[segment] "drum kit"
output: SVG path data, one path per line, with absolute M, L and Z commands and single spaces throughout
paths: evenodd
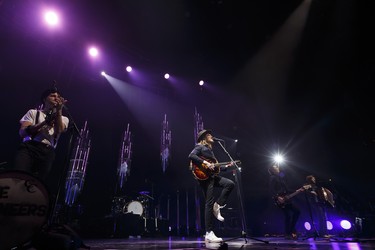
M 114 197 L 112 201 L 112 211 L 113 215 L 131 214 L 138 215 L 147 218 L 148 216 L 148 212 L 149 204 L 150 200 L 154 200 L 154 198 L 149 195 L 151 193 L 148 191 L 142 191 L 138 193 L 136 199 L 131 199 L 127 196 Z

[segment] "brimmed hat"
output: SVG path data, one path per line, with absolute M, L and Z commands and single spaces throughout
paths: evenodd
M 205 135 L 209 133 L 211 134 L 212 132 L 213 131 L 209 129 L 205 130 L 206 129 L 202 130 L 198 133 L 197 138 L 197 142 L 201 141 Z

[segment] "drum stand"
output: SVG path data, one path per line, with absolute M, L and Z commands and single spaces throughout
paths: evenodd
M 241 172 L 238 166 L 229 153 L 220 141 L 217 141 L 218 143 L 226 154 L 227 154 L 229 158 L 234 164 L 236 168 L 236 173 L 234 174 L 235 178 L 235 182 L 237 185 L 237 193 L 239 204 L 240 204 L 241 218 L 242 232 L 241 230 L 240 236 L 228 239 L 222 242 L 225 247 L 226 245 L 225 241 L 226 242 L 241 238 L 243 238 L 245 242 L 245 244 L 247 243 L 247 239 L 251 239 L 253 240 L 262 242 L 269 245 L 269 241 L 267 241 L 247 236 L 246 229 L 247 228 L 246 223 L 244 211 L 243 202 L 242 187 L 240 178 L 239 173 Z

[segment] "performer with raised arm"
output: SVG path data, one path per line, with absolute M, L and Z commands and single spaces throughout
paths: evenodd
M 224 170 L 233 165 L 233 162 L 227 162 L 224 164 L 219 164 L 214 154 L 213 149 L 214 140 L 211 130 L 201 130 L 197 136 L 197 143 L 192 151 L 189 155 L 193 169 L 192 170 L 202 189 L 205 200 L 205 230 L 206 228 L 205 241 L 208 243 L 218 243 L 223 241 L 223 239 L 216 236 L 214 232 L 214 217 L 220 221 L 224 221 L 224 218 L 219 211 L 226 206 L 226 202 L 235 185 L 233 181 L 218 174 L 220 170 Z M 220 196 L 215 201 L 214 192 L 214 187 L 218 187 L 222 188 Z

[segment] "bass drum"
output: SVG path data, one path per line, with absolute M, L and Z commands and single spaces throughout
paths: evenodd
M 34 235 L 40 231 L 42 227 L 47 221 L 50 207 L 49 200 L 49 194 L 43 183 L 38 179 L 23 171 L 1 171 L 0 176 L 0 250 L 6 249 L 10 249 L 17 246 L 21 246 L 31 240 Z
M 123 212 L 124 214 L 128 214 L 143 215 L 144 209 L 142 203 L 138 201 L 132 201 L 128 203 L 124 206 Z

